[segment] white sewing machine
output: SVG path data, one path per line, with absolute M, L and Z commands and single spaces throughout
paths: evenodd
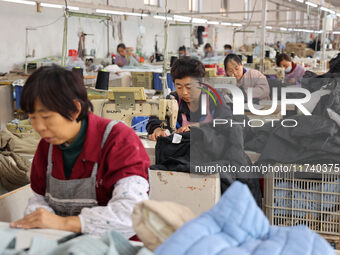
M 104 118 L 115 120 L 123 120 L 127 125 L 131 125 L 132 119 L 137 116 L 156 116 L 165 123 L 167 117 L 169 118 L 170 128 L 175 131 L 176 127 L 178 110 L 178 102 L 174 99 L 147 99 L 144 88 L 140 87 L 126 88 L 128 87 L 117 87 L 115 88 L 111 88 L 107 93 L 106 99 L 95 99 L 91 100 L 94 107 L 94 112 L 95 114 Z

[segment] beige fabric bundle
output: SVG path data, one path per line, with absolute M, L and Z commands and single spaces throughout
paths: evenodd
M 188 208 L 184 206 L 171 202 L 162 202 L 150 200 L 147 200 L 137 204 L 134 208 L 132 216 L 133 226 L 139 238 L 144 244 L 147 248 L 153 251 L 186 222 L 194 218 L 195 216 L 192 211 Z
M 14 134 L 9 131 L 6 129 L 0 132 L 0 149 L 8 151 L 12 151 L 18 153 L 34 155 L 37 147 L 40 140 L 40 138 L 38 134 L 34 132 L 30 133 L 22 133 L 18 134 L 16 133 Z
M 30 175 L 31 163 L 26 159 L 20 156 L 13 152 L 3 151 L 0 154 L 0 180 L 4 188 L 9 191 L 19 188 L 29 183 L 30 183 Z

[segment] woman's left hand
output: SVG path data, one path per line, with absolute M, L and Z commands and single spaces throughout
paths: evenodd
M 175 133 L 182 133 L 190 131 L 190 125 L 187 125 L 183 126 L 175 131 L 177 132 Z
M 26 229 L 39 228 L 43 228 L 61 230 L 69 231 L 74 232 L 81 232 L 81 225 L 80 220 L 78 216 L 62 217 L 50 212 L 44 208 L 39 208 L 34 212 L 26 216 L 22 219 L 11 223 L 9 227 L 16 228 Z

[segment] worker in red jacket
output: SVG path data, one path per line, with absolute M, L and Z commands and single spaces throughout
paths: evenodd
M 95 115 L 91 111 L 93 107 L 87 96 L 87 92 L 82 79 L 77 74 L 57 66 L 40 68 L 30 76 L 23 87 L 21 103 L 22 109 L 28 113 L 33 128 L 42 137 L 34 157 L 31 172 L 31 186 L 34 196 L 30 199 L 23 219 L 11 223 L 11 227 L 28 229 L 33 228 L 46 228 L 101 235 L 110 229 L 115 229 L 128 239 L 135 235 L 132 225 L 131 215 L 135 204 L 148 198 L 149 185 L 148 180 L 148 171 L 150 160 L 141 142 L 132 129 L 121 122 L 104 119 Z

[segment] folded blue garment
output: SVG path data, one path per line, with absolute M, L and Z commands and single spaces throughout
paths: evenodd
M 257 207 L 256 203 L 247 186 L 239 182 L 234 182 L 224 194 L 219 202 L 209 211 L 202 214 L 198 217 L 186 223 L 171 236 L 160 246 L 155 251 L 155 255 L 201 255 L 221 255 L 226 254 L 241 255 L 278 255 L 282 254 L 287 255 L 323 255 L 334 254 L 333 250 L 326 240 L 306 227 L 302 226 L 292 227 L 281 227 L 271 226 L 260 208 Z

